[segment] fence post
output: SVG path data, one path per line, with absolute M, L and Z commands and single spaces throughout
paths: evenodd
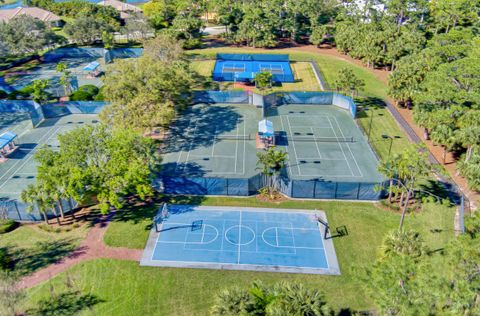
M 22 220 L 18 207 L 17 202 L 15 201 L 13 201 L 13 203 L 17 212 L 19 220 Z

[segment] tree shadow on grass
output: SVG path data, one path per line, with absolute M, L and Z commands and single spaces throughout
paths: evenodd
M 8 252 L 12 260 L 11 269 L 20 275 L 27 275 L 56 262 L 69 255 L 75 250 L 77 246 L 74 239 L 68 238 L 59 240 L 36 243 L 33 247 L 25 249 L 26 248 L 9 247 Z M 81 249 L 77 255 L 81 253 Z
M 355 99 L 355 103 L 357 104 L 357 112 L 356 117 L 359 118 L 363 118 L 370 117 L 368 113 L 369 109 L 379 109 L 387 107 L 385 103 L 382 99 L 373 97 L 367 97 L 365 98 L 361 98 Z
M 77 291 L 71 291 L 56 295 L 52 295 L 52 297 L 40 301 L 37 308 L 28 310 L 26 314 L 29 315 L 50 316 L 73 315 L 87 309 L 91 309 L 95 305 L 104 301 L 91 294 L 83 294 Z
M 157 213 L 160 207 L 162 207 L 163 203 L 173 204 L 177 204 L 200 205 L 205 200 L 205 196 L 180 196 L 164 195 L 148 203 L 138 203 L 132 202 L 131 204 L 127 205 L 119 211 L 118 210 L 112 220 L 113 222 L 132 222 L 133 224 L 137 224 L 147 220 L 148 225 L 145 225 L 145 230 L 150 230 L 153 224 L 152 220 Z
M 431 196 L 427 192 L 437 196 L 433 198 L 436 202 L 441 202 L 437 199 L 443 199 L 448 200 L 453 203 L 457 203 L 460 199 L 459 195 L 454 189 L 450 183 L 440 182 L 442 181 L 431 179 L 427 179 L 429 180 L 423 181 L 418 185 L 418 189 L 422 191 L 417 192 L 417 196 L 420 198 L 427 198 Z

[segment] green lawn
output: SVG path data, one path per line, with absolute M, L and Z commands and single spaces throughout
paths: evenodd
M 26 275 L 44 267 L 57 261 L 71 252 L 78 246 L 81 240 L 85 237 L 87 230 L 86 226 L 74 229 L 69 232 L 63 232 L 59 233 L 51 232 L 47 232 L 33 225 L 23 225 L 18 228 L 8 233 L 0 235 L 0 248 L 5 248 L 15 262 L 13 270 L 20 275 Z
M 4 1 L 0 1 L 0 5 L 6 5 L 10 4 L 15 3 L 18 1 L 16 0 L 2 0 Z
M 357 121 L 367 136 L 370 130 L 370 142 L 378 155 L 381 159 L 385 159 L 388 157 L 391 144 L 391 154 L 399 154 L 405 150 L 408 146 L 412 146 L 412 144 L 405 133 L 401 128 L 385 106 L 384 102 L 382 100 L 375 98 L 366 98 L 356 100 L 357 105 L 359 110 L 357 112 Z M 383 135 L 392 137 L 390 138 L 384 138 Z
M 259 202 L 254 198 L 199 197 L 188 198 L 176 197 L 167 201 L 171 202 L 210 205 L 269 207 L 288 209 L 294 208 L 321 209 L 326 211 L 330 224 L 334 227 L 345 225 L 349 232 L 348 236 L 334 239 L 335 248 L 342 272 L 342 276 L 328 276 L 230 271 L 203 270 L 199 269 L 178 269 L 139 267 L 138 263 L 112 260 L 98 260 L 82 263 L 48 282 L 28 291 L 26 306 L 32 308 L 38 305 L 39 300 L 50 298 L 49 290 L 53 285 L 55 294 L 78 290 L 76 301 L 85 301 L 85 296 L 89 294 L 88 301 L 94 303 L 92 314 L 105 315 L 157 314 L 161 309 L 163 315 L 205 315 L 212 303 L 212 294 L 222 288 L 237 285 L 245 285 L 256 279 L 272 282 L 287 280 L 302 282 L 320 289 L 326 294 L 328 301 L 336 308 L 373 309 L 371 302 L 363 293 L 361 285 L 355 276 L 355 270 L 369 265 L 374 261 L 378 247 L 387 232 L 397 227 L 399 220 L 398 214 L 380 209 L 371 203 L 330 201 L 305 201 L 295 200 L 278 203 Z M 143 248 L 147 238 L 152 217 L 157 207 L 153 206 L 118 213 L 106 232 L 105 240 L 109 245 L 136 248 Z M 436 205 L 426 205 L 422 211 L 407 217 L 405 226 L 419 230 L 431 249 L 441 248 L 453 235 L 453 208 Z M 65 283 L 67 279 L 73 279 L 74 286 L 67 287 Z M 85 310 L 83 314 L 90 314 L 90 310 Z

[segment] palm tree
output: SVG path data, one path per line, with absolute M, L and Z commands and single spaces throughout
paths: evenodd
M 455 143 L 454 132 L 454 128 L 450 125 L 445 124 L 441 124 L 433 128 L 430 134 L 431 139 L 437 144 L 440 144 L 443 150 L 442 157 L 442 163 L 445 164 L 446 160 L 447 149 L 451 148 L 451 146 Z
M 400 156 L 396 155 L 393 157 L 385 160 L 381 160 L 377 170 L 389 179 L 389 195 L 388 197 L 389 203 L 392 203 L 392 200 L 394 188 L 394 179 L 398 172 L 397 167 L 398 169 L 398 163 L 399 157 Z
M 403 181 L 397 181 L 399 185 L 404 189 L 400 199 L 400 207 L 403 207 L 400 223 L 400 229 L 402 229 L 404 220 L 410 200 L 413 196 L 415 187 L 415 183 L 418 178 L 428 175 L 431 171 L 431 166 L 428 161 L 428 153 L 422 145 L 409 148 L 403 152 L 398 163 L 398 169 L 399 177 Z M 406 197 L 404 202 L 404 196 Z
M 467 150 L 465 158 L 465 162 L 468 163 L 471 158 L 473 153 L 476 148 L 480 148 L 480 126 L 471 125 L 473 126 L 466 126 L 458 130 L 456 134 L 456 138 L 461 142 L 463 146 L 467 148 Z
M 274 149 L 276 147 L 270 147 L 262 152 L 258 152 L 257 155 L 258 159 L 257 164 L 257 169 L 260 169 L 262 173 L 267 179 L 267 187 L 269 187 L 270 194 L 273 192 L 270 190 L 278 190 L 278 180 L 277 178 L 283 168 L 285 167 L 287 159 L 287 153 L 283 151 Z
M 229 289 L 225 289 L 221 291 L 217 294 L 215 298 L 215 302 L 211 309 L 211 314 L 220 316 L 221 315 L 240 315 L 245 312 L 246 306 L 250 300 L 249 293 L 246 291 L 237 287 Z
M 67 96 L 70 92 L 70 82 L 71 84 L 70 77 L 71 73 L 68 69 L 67 65 L 63 62 L 59 62 L 56 67 L 56 71 L 62 74 L 59 81 L 60 85 L 64 88 L 64 92 Z
M 267 308 L 268 315 L 291 315 L 314 316 L 331 315 L 332 311 L 326 302 L 324 295 L 316 289 L 307 288 L 303 284 L 283 282 L 275 288 L 276 298 Z
M 405 255 L 409 256 L 413 258 L 421 256 L 425 251 L 422 239 L 418 232 L 413 231 L 399 230 L 395 230 L 389 233 L 383 242 L 381 250 L 382 252 L 382 257 L 385 258 L 394 255 Z
M 30 212 L 34 210 L 34 205 L 37 205 L 38 209 L 40 213 L 43 216 L 45 224 L 49 224 L 47 214 L 47 210 L 51 207 L 48 199 L 45 195 L 41 188 L 35 185 L 31 184 L 27 188 L 22 191 L 20 197 L 23 202 L 29 204 L 27 210 Z

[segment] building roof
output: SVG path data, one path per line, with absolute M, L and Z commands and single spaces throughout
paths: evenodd
M 61 20 L 61 18 L 51 12 L 45 10 L 40 8 L 34 7 L 19 7 L 12 9 L 6 9 L 0 10 L 0 22 L 7 22 L 17 16 L 22 15 L 28 15 L 38 19 L 44 22 L 56 22 Z
M 116 0 L 105 0 L 98 2 L 98 5 L 109 6 L 110 6 L 116 9 L 117 11 L 122 12 L 142 12 L 142 10 L 138 7 L 134 5 L 123 2 Z

